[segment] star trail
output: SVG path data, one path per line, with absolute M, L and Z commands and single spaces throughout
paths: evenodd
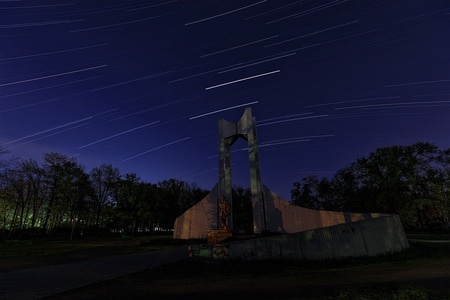
M 433 143 L 443 150 L 450 147 L 450 3 L 444 0 L 390 1 L 323 0 L 285 1 L 281 0 L 247 1 L 160 0 L 156 1 L 0 1 L 0 146 L 9 152 L 2 158 L 17 157 L 41 161 L 44 153 L 57 152 L 75 158 L 89 170 L 102 164 L 111 164 L 123 173 L 136 173 L 143 181 L 152 182 L 173 178 L 194 182 L 204 189 L 210 189 L 218 180 L 218 118 L 236 122 L 246 107 L 251 107 L 257 122 L 263 183 L 289 200 L 292 183 L 310 175 L 330 177 L 337 171 L 380 147 L 412 144 L 420 141 Z M 245 143 L 237 142 L 232 155 L 234 184 L 249 186 L 248 160 Z

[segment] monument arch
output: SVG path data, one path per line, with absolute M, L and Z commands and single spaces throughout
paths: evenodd
M 186 211 L 175 220 L 173 239 L 207 239 L 209 245 L 221 245 L 217 249 L 227 249 L 228 256 L 243 259 L 271 259 L 276 258 L 305 259 L 328 258 L 379 254 L 399 251 L 408 247 L 408 243 L 398 215 L 393 215 L 374 213 L 354 213 L 307 209 L 292 204 L 281 198 L 261 182 L 261 177 L 256 126 L 256 121 L 252 114 L 251 109 L 247 107 L 238 122 L 231 122 L 221 118 L 218 123 L 219 133 L 219 175 L 218 182 L 206 197 Z M 252 198 L 253 234 L 263 236 L 265 232 L 272 233 L 269 237 L 232 242 L 224 247 L 222 242 L 233 235 L 231 209 L 224 209 L 224 199 L 232 205 L 231 166 L 231 147 L 239 139 L 247 140 Z
M 252 115 L 251 108 L 246 108 L 242 116 L 238 122 L 231 122 L 224 119 L 219 119 L 218 125 L 219 133 L 219 174 L 218 191 L 219 197 L 224 197 L 232 206 L 232 187 L 231 164 L 231 147 L 239 138 L 247 141 L 250 172 L 250 188 L 252 196 L 253 232 L 259 234 L 266 230 L 266 223 L 265 206 L 259 159 L 259 154 L 256 127 L 256 120 Z M 230 227 L 233 227 L 232 218 L 232 213 L 229 218 Z

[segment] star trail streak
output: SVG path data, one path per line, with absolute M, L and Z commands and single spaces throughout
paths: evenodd
M 10 94 L 8 95 L 0 96 L 0 99 L 9 97 L 16 96 L 28 93 L 45 90 L 58 87 L 81 82 L 89 80 L 98 79 L 102 77 L 103 76 L 93 76 L 95 77 L 90 77 L 78 80 L 65 82 L 65 83 L 47 86 L 42 88 L 34 89 L 17 93 Z
M 282 123 L 291 122 L 295 121 L 312 119 L 328 117 L 328 115 L 319 115 L 315 116 L 309 116 L 296 118 L 292 118 L 281 120 L 257 124 L 257 127 L 261 127 L 264 126 L 277 124 Z
M 188 118 L 191 120 L 192 120 L 207 116 L 221 112 L 223 112 L 229 110 L 235 109 L 237 108 L 250 106 L 254 104 L 256 104 L 260 101 L 255 101 L 251 102 L 238 105 L 221 109 L 206 113 L 192 117 Z
M 273 71 L 265 73 L 252 76 L 236 80 L 220 84 L 212 86 L 205 88 L 205 90 L 215 89 L 216 88 L 232 84 L 256 78 L 271 75 L 280 72 L 280 70 L 275 70 L 277 71 Z
M 347 103 L 362 102 L 377 100 L 394 99 L 402 98 L 399 96 L 392 96 L 390 97 L 382 97 L 372 98 L 368 98 L 353 100 L 340 101 L 325 103 L 312 105 L 304 106 L 304 108 L 308 108 L 324 106 L 329 106 L 334 105 Z
M 82 29 L 74 30 L 70 31 L 70 33 L 76 33 L 86 31 L 98 30 L 100 29 L 111 28 L 120 26 L 127 25 L 135 23 L 143 22 L 147 21 L 152 20 L 159 17 L 160 16 L 154 16 L 152 17 L 146 18 L 132 21 L 119 23 L 101 26 L 94 27 Z
M 135 131 L 158 123 L 161 121 L 156 121 L 154 122 L 153 122 L 140 126 L 124 131 L 117 134 L 112 135 L 105 138 L 100 139 L 91 143 L 78 147 L 78 149 L 82 149 L 102 142 L 119 136 Z
M 71 71 L 62 73 L 45 76 L 29 79 L 13 82 L 6 83 L 0 84 L 0 87 L 6 86 L 19 84 L 46 79 L 63 76 L 67 75 L 72 74 L 83 72 L 105 67 L 108 65 L 100 65 L 102 66 L 97 66 L 88 68 Z
M 250 107 L 256 119 L 263 183 L 288 200 L 293 181 L 300 181 L 302 176 L 315 175 L 330 178 L 336 172 L 381 147 L 429 142 L 444 150 L 450 148 L 450 45 L 449 32 L 450 10 L 448 0 L 419 1 L 333 0 L 308 1 L 288 0 L 206 1 L 202 0 L 96 1 L 0 1 L 0 154 L 0 161 L 21 158 L 42 162 L 46 153 L 57 152 L 74 158 L 89 171 L 104 164 L 111 164 L 123 174 L 136 174 L 144 181 L 155 183 L 170 178 L 194 180 L 201 188 L 210 189 L 217 183 L 218 153 L 217 123 L 220 118 L 234 122 L 239 120 L 245 108 Z M 239 139 L 232 147 L 233 183 L 248 187 L 246 170 L 248 163 L 245 141 Z
M 255 41 L 237 46 L 225 49 L 211 53 L 206 54 L 201 56 L 202 58 L 205 57 L 211 56 L 217 54 L 226 52 L 244 47 L 258 43 L 278 37 L 278 35 L 274 35 L 276 36 L 273 36 Z
M 128 161 L 133 159 L 144 155 L 157 150 L 170 146 L 184 141 L 190 139 L 190 137 L 186 137 L 181 139 L 159 146 L 144 152 L 138 154 L 130 157 L 124 160 L 125 161 L 123 162 Z
M 223 71 L 219 71 L 218 74 L 224 73 L 237 70 L 240 69 L 245 68 L 259 64 L 264 63 L 271 61 L 276 60 L 294 55 L 296 55 L 295 51 L 294 53 L 290 53 L 285 55 L 281 55 L 273 58 L 267 59 L 262 60 L 257 62 L 251 63 L 247 63 L 241 66 L 239 66 L 227 69 Z
M 393 103 L 375 104 L 369 105 L 351 106 L 334 108 L 337 110 L 355 109 L 368 108 L 386 107 L 407 106 L 428 105 L 429 105 L 450 104 L 450 101 L 425 101 L 421 102 L 405 102 L 401 103 L 401 102 Z
M 13 57 L 5 58 L 0 58 L 0 62 L 2 61 L 6 61 L 22 59 L 38 57 L 47 56 L 58 54 L 66 53 L 76 51 L 85 50 L 93 48 L 106 46 L 110 44 L 108 43 L 105 43 L 101 44 L 89 46 L 75 48 L 49 52 L 26 55 Z
M 41 131 L 22 137 L 5 143 L 2 145 L 7 145 L 33 137 L 46 133 L 59 129 L 66 127 L 92 119 L 92 117 L 87 117 L 89 118 L 86 118 L 71 122 L 67 123 L 54 127 Z
M 38 138 L 33 139 L 23 143 L 7 147 L 5 150 L 9 151 L 9 150 L 26 145 L 40 140 L 45 139 L 49 137 L 57 135 L 62 133 L 76 129 L 80 127 L 88 125 L 90 123 L 84 123 L 86 124 L 82 124 L 75 126 L 49 134 L 46 135 Z
M 268 45 L 264 46 L 266 47 L 270 47 L 286 43 L 290 42 L 307 37 L 314 35 L 332 30 L 346 26 L 354 24 L 359 22 L 359 20 L 357 20 L 350 22 L 346 23 L 320 30 L 310 33 L 299 36 L 289 39 L 275 43 Z
M 185 24 L 186 26 L 189 25 L 195 24 L 206 21 L 216 18 L 220 17 L 237 12 L 238 11 L 246 9 L 253 6 L 258 5 L 264 2 L 266 2 L 266 0 L 265 0 L 247 6 L 232 10 L 232 11 L 225 12 L 221 14 L 213 16 L 199 20 L 191 22 Z

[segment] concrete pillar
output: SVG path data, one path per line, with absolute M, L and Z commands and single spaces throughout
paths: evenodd
M 259 161 L 258 144 L 256 130 L 256 120 L 252 115 L 251 108 L 246 108 L 241 118 L 237 123 L 230 122 L 223 119 L 219 119 L 219 172 L 218 197 L 224 196 L 232 206 L 232 194 L 231 190 L 232 186 L 231 175 L 231 147 L 237 139 L 242 138 L 248 142 L 248 148 L 250 167 L 250 177 L 252 197 L 253 217 L 253 227 L 254 233 L 262 233 L 266 228 L 265 206 L 261 180 Z M 232 229 L 232 216 L 231 214 L 229 223 Z

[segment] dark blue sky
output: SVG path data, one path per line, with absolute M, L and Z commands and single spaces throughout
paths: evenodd
M 107 162 L 118 168 L 123 173 L 136 173 L 142 180 L 155 183 L 160 180 L 174 178 L 196 183 L 204 189 L 211 189 L 218 179 L 218 160 L 217 119 L 237 121 L 246 107 L 251 107 L 257 120 L 263 183 L 288 200 L 293 182 L 310 175 L 331 177 L 335 172 L 380 147 L 411 144 L 419 141 L 435 143 L 441 150 L 450 147 L 450 3 L 444 0 L 402 1 L 278 1 L 114 1 L 0 1 L 0 144 L 13 156 L 41 160 L 44 153 L 56 152 L 75 157 L 88 171 Z M 233 146 L 233 183 L 248 186 L 248 160 L 243 140 Z

